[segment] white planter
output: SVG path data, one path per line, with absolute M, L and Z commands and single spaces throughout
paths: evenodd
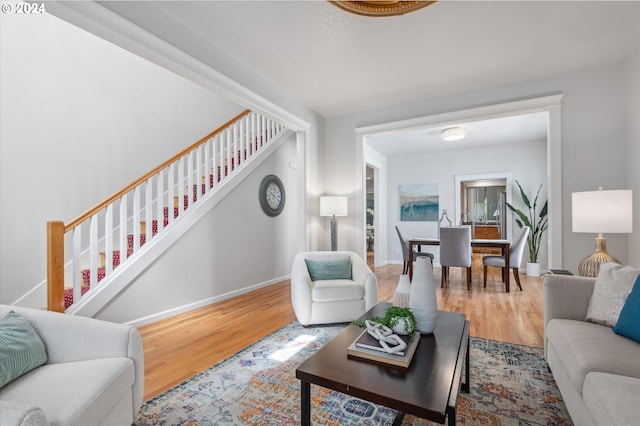
M 435 326 L 437 315 L 437 301 L 431 261 L 428 257 L 419 257 L 416 261 L 410 288 L 409 306 L 416 320 L 417 329 L 424 334 L 428 334 L 432 333 Z
M 540 263 L 532 263 L 528 262 L 527 265 L 527 276 L 536 277 L 540 277 Z

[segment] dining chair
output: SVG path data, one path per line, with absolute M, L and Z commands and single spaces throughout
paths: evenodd
M 399 238 L 402 249 L 403 258 L 404 264 L 403 270 L 403 274 L 407 274 L 409 270 L 409 245 L 407 240 L 403 236 L 398 226 L 395 226 Z M 415 262 L 418 257 L 428 257 L 432 263 L 434 258 L 433 254 L 426 252 L 420 252 L 414 249 L 413 252 L 413 261 Z
M 440 263 L 442 268 L 441 279 L 441 287 L 445 287 L 449 280 L 449 267 L 461 267 L 466 268 L 467 290 L 471 289 L 473 255 L 471 245 L 471 228 L 467 226 L 462 226 L 458 227 L 446 227 L 440 228 Z
M 511 268 L 516 282 L 520 290 L 522 290 L 518 270 L 521 264 L 525 245 L 531 228 L 526 227 L 517 242 L 511 246 L 509 254 L 509 265 L 505 265 L 505 256 L 485 256 L 483 259 L 484 288 L 487 284 L 487 267 L 489 266 L 502 268 L 502 278 L 504 283 L 505 278 L 505 274 L 509 273 L 509 268 Z

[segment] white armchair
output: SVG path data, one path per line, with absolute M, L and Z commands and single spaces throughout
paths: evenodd
M 355 253 L 350 251 L 320 251 L 318 252 L 302 252 L 297 254 L 293 260 L 291 276 L 291 298 L 294 311 L 298 320 L 302 325 L 349 322 L 356 319 L 378 303 L 378 282 L 376 277 L 363 259 Z M 351 258 L 351 279 L 334 279 L 313 281 L 305 260 L 320 261 L 330 261 L 347 258 Z
M 70 425 L 132 425 L 143 402 L 144 390 L 144 363 L 141 337 L 136 329 L 130 326 L 83 317 L 40 310 L 0 305 L 0 319 L 13 310 L 30 323 L 44 344 L 48 359 L 46 363 L 17 378 L 0 389 L 0 424 L 5 425 L 47 425 L 51 424 Z

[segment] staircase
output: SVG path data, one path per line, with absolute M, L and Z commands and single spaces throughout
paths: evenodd
M 256 165 L 277 147 L 277 140 L 282 140 L 291 134 L 284 126 L 254 112 L 245 111 L 230 121 L 69 223 L 54 221 L 47 224 L 48 263 L 47 267 L 48 309 L 61 312 L 78 313 L 94 299 L 102 299 L 97 303 L 103 305 L 125 287 L 189 227 L 182 225 L 189 220 L 188 214 L 210 203 L 214 195 L 233 182 L 234 177 L 244 175 L 252 163 Z

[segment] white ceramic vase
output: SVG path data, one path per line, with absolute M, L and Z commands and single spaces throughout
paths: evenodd
M 400 276 L 399 281 L 394 295 L 394 299 L 393 306 L 405 308 L 409 307 L 410 291 L 410 283 L 408 275 L 404 274 Z
M 536 277 L 540 277 L 540 263 L 534 263 L 528 262 L 527 265 L 527 276 Z
M 418 330 L 423 334 L 428 334 L 432 333 L 435 326 L 437 315 L 437 300 L 431 260 L 425 257 L 420 257 L 416 260 L 413 272 L 413 277 L 410 288 L 410 293 L 409 306 L 416 320 Z

